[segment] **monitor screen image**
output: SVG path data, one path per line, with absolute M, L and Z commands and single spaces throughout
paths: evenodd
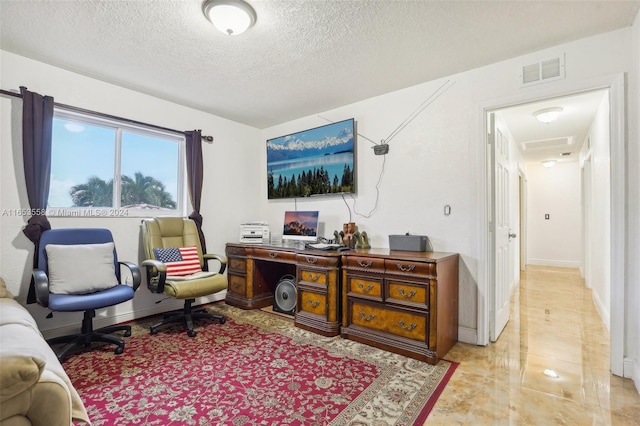
M 283 240 L 317 241 L 318 235 L 318 211 L 286 211 L 285 213 L 283 233 Z
M 267 140 L 267 179 L 268 199 L 291 198 L 350 193 L 355 193 L 355 134 L 355 119 L 349 119 L 323 126 Z

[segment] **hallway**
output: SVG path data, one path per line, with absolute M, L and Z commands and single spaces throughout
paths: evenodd
M 591 298 L 591 291 L 586 289 L 577 269 L 529 265 L 526 271 L 521 273 L 521 283 L 512 295 L 510 320 L 498 341 L 486 347 L 458 343 L 444 358 L 461 363 L 424 424 L 433 425 L 471 424 L 479 425 L 640 425 L 640 395 L 631 380 L 609 374 L 609 333 L 603 324 Z

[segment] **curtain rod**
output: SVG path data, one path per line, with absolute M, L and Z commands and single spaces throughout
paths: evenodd
M 177 130 L 133 120 L 94 111 L 77 107 L 54 102 L 54 106 L 60 107 L 75 112 L 90 114 L 104 118 L 113 119 L 131 124 L 140 125 L 156 129 L 183 135 L 186 132 Z M 0 94 L 20 98 L 22 98 L 22 94 L 1 89 L 0 90 Z M 201 139 L 208 143 L 212 143 L 214 139 L 213 136 L 208 136 L 202 135 Z

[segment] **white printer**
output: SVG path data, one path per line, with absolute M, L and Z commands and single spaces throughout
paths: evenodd
M 265 222 L 252 222 L 248 223 L 244 223 L 240 225 L 240 232 L 239 243 L 261 243 L 266 242 L 267 244 L 270 240 L 270 233 L 268 224 Z

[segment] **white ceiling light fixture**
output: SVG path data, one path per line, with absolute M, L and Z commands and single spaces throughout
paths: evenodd
M 533 114 L 536 118 L 539 121 L 546 124 L 555 121 L 563 110 L 563 108 L 559 107 L 550 107 L 552 108 L 547 108 L 536 111 Z
M 203 13 L 214 25 L 217 29 L 226 34 L 231 35 L 239 35 L 255 24 L 257 17 L 253 8 L 248 4 L 241 0 L 206 0 L 202 6 Z
M 544 167 L 549 168 L 554 166 L 556 162 L 556 160 L 545 160 L 547 161 L 543 161 L 542 163 Z

